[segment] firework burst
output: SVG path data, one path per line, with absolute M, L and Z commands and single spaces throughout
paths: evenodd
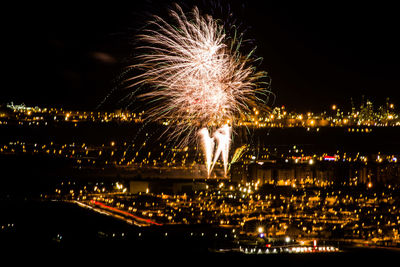
M 170 15 L 175 23 L 171 24 L 159 17 L 154 17 L 149 26 L 139 37 L 142 45 L 137 48 L 143 53 L 135 58 L 138 63 L 129 67 L 141 71 L 141 74 L 128 78 L 129 88 L 144 85 L 137 96 L 153 106 L 147 112 L 147 117 L 152 120 L 168 120 L 174 129 L 171 134 L 184 133 L 189 136 L 187 132 L 196 133 L 199 128 L 217 126 L 234 123 L 240 114 L 244 114 L 268 95 L 268 83 L 260 79 L 267 76 L 265 72 L 256 71 L 253 64 L 255 60 L 251 56 L 252 52 L 244 57 L 239 51 L 241 40 L 227 36 L 225 28 L 209 15 L 202 15 L 196 7 L 187 16 L 177 4 L 175 10 L 170 10 Z
M 129 67 L 141 73 L 127 79 L 128 87 L 135 88 L 137 97 L 151 106 L 146 112 L 147 119 L 155 121 L 168 121 L 168 127 L 167 132 L 170 137 L 182 137 L 180 143 L 186 145 L 198 135 L 200 129 L 224 129 L 222 135 L 217 130 L 215 139 L 229 149 L 229 145 L 221 141 L 221 137 L 230 132 L 222 125 L 233 125 L 241 115 L 251 112 L 251 108 L 256 106 L 260 107 L 265 106 L 263 102 L 269 94 L 269 80 L 265 81 L 266 73 L 261 71 L 257 71 L 254 64 L 257 59 L 253 58 L 253 49 L 249 54 L 241 55 L 240 50 L 242 41 L 236 33 L 231 37 L 228 30 L 214 18 L 208 15 L 202 15 L 196 6 L 190 13 L 184 13 L 180 6 L 176 5 L 170 12 L 171 23 L 156 15 L 139 37 L 141 44 L 138 48 L 140 55 L 135 58 L 135 64 Z M 227 157 L 226 152 L 220 152 L 223 156 Z M 212 162 L 209 157 L 207 161 Z

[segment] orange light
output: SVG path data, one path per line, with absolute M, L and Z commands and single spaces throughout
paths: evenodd
M 102 203 L 97 201 L 91 200 L 91 203 L 102 207 L 108 209 L 122 214 L 125 215 L 129 216 L 140 221 L 143 221 L 152 224 L 156 225 L 161 226 L 162 224 L 157 223 L 149 219 L 142 218 L 134 215 L 130 213 L 117 209 L 106 205 Z

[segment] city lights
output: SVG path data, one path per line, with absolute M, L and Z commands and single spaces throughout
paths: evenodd
M 281 7 L 260 1 L 181 1 L 177 3 L 162 0 L 121 3 L 93 4 L 88 8 L 71 4 L 46 8 L 36 5 L 5 25 L 4 43 L 10 44 L 17 51 L 3 50 L 13 58 L 4 65 L 11 71 L 12 84 L 4 87 L 4 102 L 0 103 L 0 232 L 1 255 L 10 256 L 9 250 L 28 259 L 38 258 L 40 266 L 52 256 L 56 256 L 53 266 L 70 259 L 77 263 L 84 262 L 80 256 L 88 256 L 92 266 L 110 256 L 115 264 L 122 258 L 132 264 L 157 265 L 157 260 L 174 264 L 189 256 L 188 264 L 205 262 L 218 265 L 214 259 L 221 259 L 224 265 L 239 265 L 239 258 L 248 265 L 259 262 L 273 266 L 287 265 L 302 266 L 317 264 L 363 266 L 374 260 L 391 263 L 399 260 L 400 246 L 400 108 L 398 95 L 398 45 L 394 40 L 398 28 L 397 9 L 377 5 L 330 5 L 317 12 L 314 4 L 302 2 Z M 13 29 L 17 21 L 24 26 Z

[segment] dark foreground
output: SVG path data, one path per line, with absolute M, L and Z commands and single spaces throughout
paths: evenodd
M 0 209 L 1 214 L 0 222 L 3 228 L 0 232 L 1 257 L 10 258 L 16 263 L 20 261 L 34 263 L 63 263 L 68 262 L 75 263 L 101 263 L 111 260 L 115 263 L 128 263 L 133 265 L 150 266 L 157 264 L 171 264 L 194 265 L 211 263 L 243 265 L 260 264 L 267 265 L 278 264 L 284 266 L 290 265 L 297 266 L 323 265 L 332 266 L 372 266 L 378 263 L 395 266 L 400 258 L 400 249 L 345 248 L 341 247 L 342 252 L 307 254 L 295 254 L 247 255 L 237 252 L 216 253 L 211 251 L 219 246 L 225 246 L 230 245 L 208 237 L 213 235 L 211 226 L 203 225 L 188 226 L 136 227 L 114 218 L 90 211 L 70 203 L 46 201 L 34 201 L 3 199 Z M 188 232 L 193 232 L 193 238 L 184 238 Z M 199 233 L 205 233 L 203 238 Z

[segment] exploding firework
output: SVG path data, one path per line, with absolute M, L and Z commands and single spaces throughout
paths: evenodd
M 168 136 L 181 139 L 180 143 L 185 145 L 193 140 L 200 134 L 202 138 L 208 174 L 210 173 L 221 153 L 224 163 L 224 169 L 226 174 L 230 142 L 231 128 L 240 117 L 249 112 L 253 106 L 263 107 L 263 102 L 269 95 L 269 80 L 263 81 L 267 74 L 261 71 L 257 71 L 254 65 L 253 51 L 246 55 L 241 55 L 240 50 L 242 41 L 236 33 L 231 37 L 228 30 L 214 18 L 208 15 L 202 15 L 196 6 L 190 13 L 185 13 L 177 4 L 175 9 L 170 10 L 171 23 L 156 15 L 139 37 L 141 44 L 137 49 L 142 53 L 135 58 L 137 63 L 129 67 L 141 73 L 127 79 L 128 86 L 136 89 L 137 98 L 143 100 L 150 106 L 146 113 L 147 119 L 155 121 L 166 121 Z M 218 145 L 213 158 L 215 140 Z M 215 133 L 210 138 L 208 129 Z

